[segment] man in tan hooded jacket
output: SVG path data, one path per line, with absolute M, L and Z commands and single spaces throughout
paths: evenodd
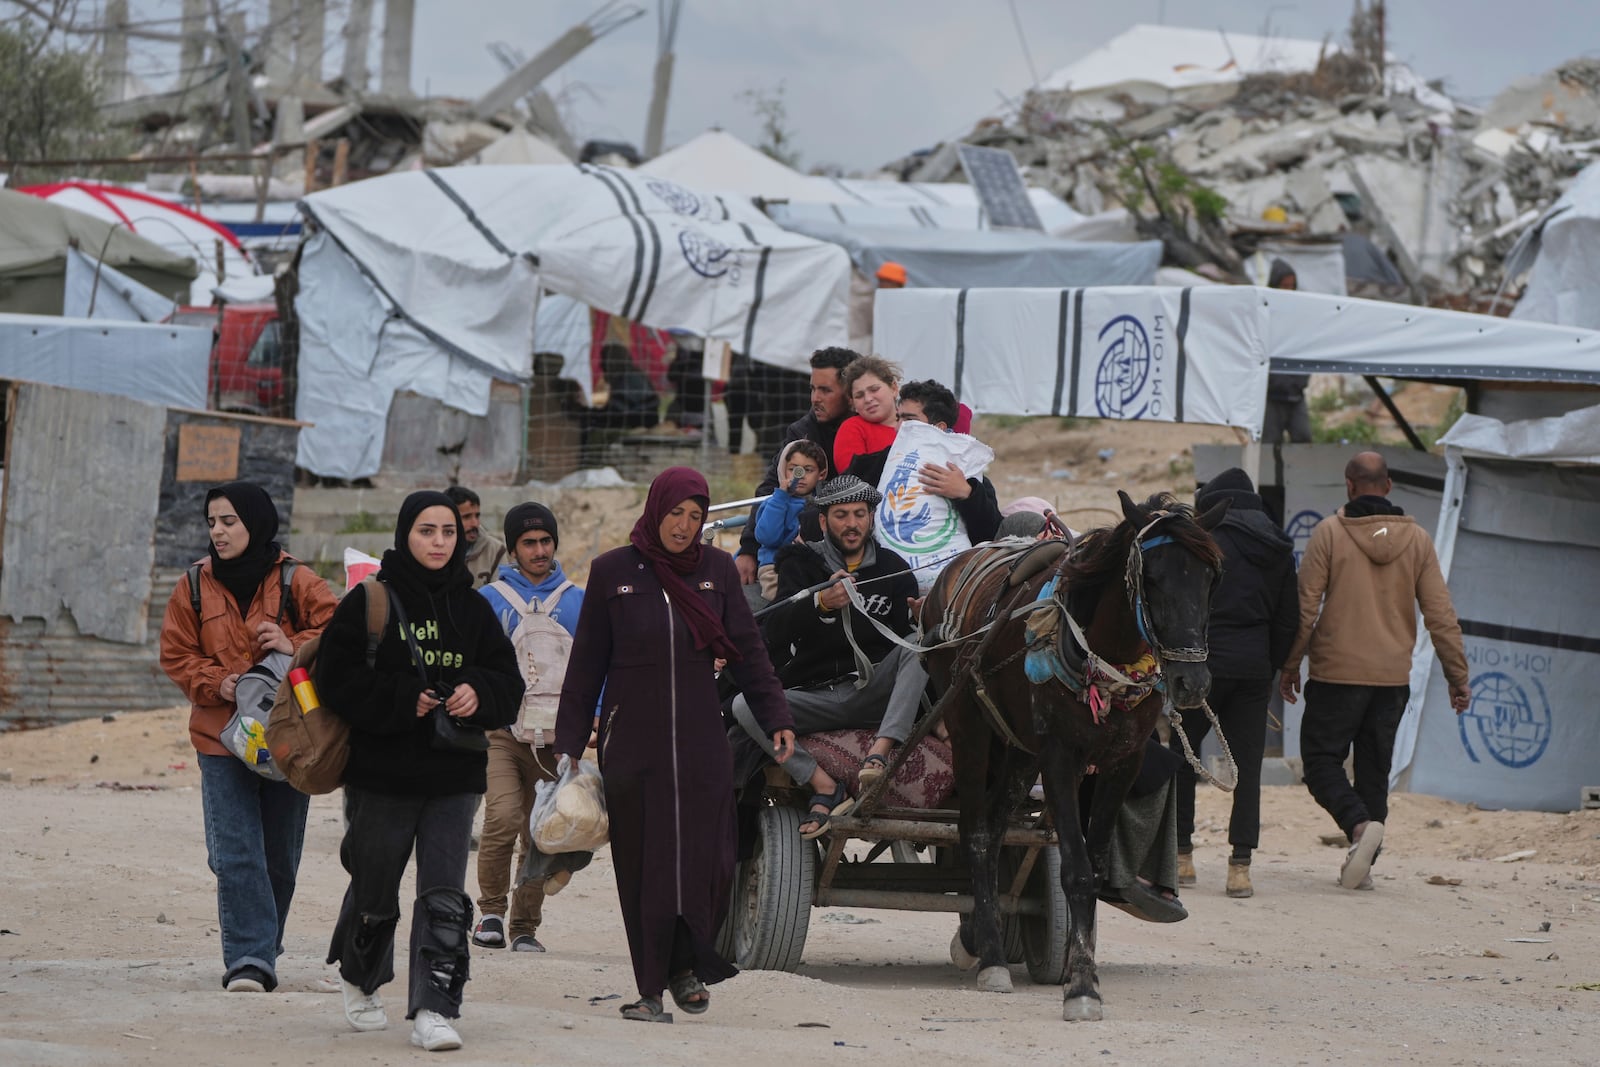
M 1348 504 L 1314 528 L 1299 570 L 1300 620 L 1296 639 L 1284 664 L 1279 687 L 1285 703 L 1295 704 L 1300 687 L 1300 662 L 1309 650 L 1310 665 L 1300 737 L 1304 779 L 1311 794 L 1335 819 L 1352 843 L 1339 875 L 1346 889 L 1371 888 L 1370 868 L 1382 844 L 1392 752 L 1400 719 L 1407 703 L 1418 605 L 1443 667 L 1453 707 L 1459 715 L 1470 703 L 1469 679 L 1460 627 L 1428 532 L 1386 499 L 1393 486 L 1382 455 L 1364 451 L 1350 460 L 1345 471 Z M 1343 765 L 1354 747 L 1354 785 L 1346 776 Z

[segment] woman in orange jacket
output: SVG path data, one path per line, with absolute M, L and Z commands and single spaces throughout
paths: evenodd
M 217 879 L 218 911 L 225 971 L 221 982 L 229 992 L 270 992 L 277 984 L 275 966 L 296 881 L 309 799 L 284 782 L 265 779 L 230 752 L 220 737 L 234 711 L 235 690 L 241 675 L 270 652 L 290 653 L 320 632 L 332 615 L 336 604 L 325 582 L 306 566 L 293 569 L 287 603 L 283 603 L 283 566 L 292 559 L 276 544 L 279 516 L 266 490 L 249 482 L 234 482 L 209 490 L 205 502 L 210 554 L 199 565 L 199 611 L 189 586 L 193 570 L 178 582 L 167 605 L 161 632 L 160 661 L 164 671 L 192 702 L 189 729 L 201 772 L 204 821 L 209 864 Z

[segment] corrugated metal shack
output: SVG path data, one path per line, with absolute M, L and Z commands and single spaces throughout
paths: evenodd
M 157 406 L 124 398 L 17 381 L 5 387 L 4 490 L 0 502 L 0 730 L 51 724 L 124 711 L 172 706 L 184 700 L 158 665 L 159 626 L 168 599 L 184 568 L 205 552 L 207 537 L 201 505 L 208 487 L 238 478 L 258 482 L 269 490 L 289 531 L 298 423 Z

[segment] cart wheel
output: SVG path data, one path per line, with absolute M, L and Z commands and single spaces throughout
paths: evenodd
M 799 827 L 804 813 L 794 808 L 770 806 L 760 810 L 758 835 L 751 858 L 737 866 L 729 915 L 718 938 L 718 948 L 742 969 L 793 971 L 799 966 L 806 939 L 816 874 L 816 847 L 800 837 Z
M 1069 915 L 1067 903 L 1060 881 L 1061 863 L 1059 848 L 1051 846 L 1043 849 L 1028 879 L 1026 897 L 1042 904 L 1042 913 L 1034 915 L 1017 915 L 1013 924 L 1019 930 L 1023 956 L 1030 978 L 1038 985 L 1060 985 L 1066 980 Z

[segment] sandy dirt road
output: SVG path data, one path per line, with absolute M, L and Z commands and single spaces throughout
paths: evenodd
M 1060 1022 L 1060 990 L 1032 985 L 1018 966 L 1013 995 L 981 994 L 947 962 L 951 916 L 816 909 L 800 974 L 748 973 L 715 988 L 711 1013 L 666 1027 L 622 1023 L 611 995 L 631 996 L 631 976 L 605 855 L 546 907 L 546 956 L 477 952 L 454 1064 L 677 1064 L 1054 1063 L 1089 1056 L 1095 1064 L 1212 1063 L 1594 1063 L 1600 1056 L 1600 988 L 1600 924 L 1600 814 L 1490 813 L 1419 795 L 1397 797 L 1375 893 L 1347 893 L 1333 884 L 1340 853 L 1318 839 L 1334 828 L 1298 787 L 1272 787 L 1264 798 L 1264 843 L 1254 865 L 1255 899 L 1224 898 L 1226 802 L 1221 793 L 1202 788 L 1197 857 L 1202 884 L 1183 893 L 1191 918 L 1173 926 L 1148 925 L 1102 908 L 1099 970 L 1108 1019 L 1095 1025 Z M 278 993 L 256 996 L 221 991 L 213 880 L 205 864 L 197 771 L 176 709 L 0 737 L 0 876 L 0 1064 L 352 1064 L 422 1060 L 399 1019 L 404 977 L 389 988 L 393 1022 L 386 1032 L 356 1035 L 344 1025 L 338 995 L 318 989 L 330 970 L 321 962 L 345 880 L 336 856 L 341 823 L 335 798 L 314 800 Z M 1495 863 L 1495 857 L 1530 848 L 1531 859 Z

